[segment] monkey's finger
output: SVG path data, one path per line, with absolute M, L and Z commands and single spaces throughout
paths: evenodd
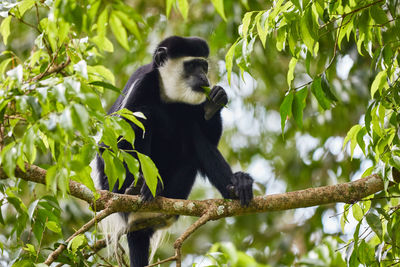
M 151 192 L 149 193 L 145 193 L 140 195 L 140 199 L 144 202 L 146 202 L 150 201 L 154 199 L 153 194 L 152 196 Z
M 215 96 L 213 99 L 214 102 L 218 104 L 223 106 L 228 102 L 228 98 L 225 92 L 223 91 L 219 91 Z
M 246 206 L 248 205 L 248 201 L 246 197 L 246 194 L 245 190 L 241 189 L 239 195 L 240 195 L 239 200 L 240 198 L 240 202 L 242 206 Z
M 250 203 L 253 198 L 253 194 L 252 187 L 249 188 L 248 186 L 245 191 L 246 193 L 245 192 L 246 196 L 246 201 L 247 205 Z
M 212 100 L 213 99 L 215 95 L 216 95 L 219 90 L 220 87 L 218 86 L 214 86 L 211 90 L 209 96 Z

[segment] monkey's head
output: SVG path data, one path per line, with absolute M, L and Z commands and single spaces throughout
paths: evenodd
M 164 102 L 178 102 L 197 105 L 205 101 L 206 96 L 202 87 L 210 85 L 207 75 L 208 71 L 208 64 L 207 60 L 209 53 L 209 48 L 205 40 L 197 37 L 183 38 L 185 37 L 172 36 L 162 41 L 157 47 L 154 53 L 153 62 L 153 66 L 158 69 L 160 76 L 160 81 L 161 97 Z

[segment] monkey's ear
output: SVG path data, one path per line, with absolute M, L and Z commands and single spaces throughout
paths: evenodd
M 158 47 L 154 55 L 154 61 L 156 65 L 157 66 L 159 67 L 163 65 L 166 61 L 168 57 L 167 50 L 167 48 L 165 47 Z

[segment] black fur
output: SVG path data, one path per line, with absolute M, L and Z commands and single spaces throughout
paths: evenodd
M 177 58 L 185 56 L 200 57 L 207 58 L 209 55 L 209 48 L 205 40 L 197 37 L 191 37 L 187 38 L 176 36 L 172 36 L 162 41 L 156 48 L 165 47 L 168 49 L 168 54 L 169 58 Z
M 133 74 L 127 83 L 121 95 L 110 109 L 109 114 L 122 108 L 121 104 L 126 103 L 124 107 L 134 112 L 139 111 L 143 113 L 147 119 L 142 121 L 146 130 L 144 138 L 142 138 L 142 130 L 135 125 L 131 124 L 136 134 L 135 149 L 151 157 L 158 169 L 162 179 L 164 187 L 159 186 L 157 194 L 163 196 L 171 198 L 186 199 L 190 192 L 198 172 L 207 177 L 213 185 L 217 188 L 224 198 L 239 198 L 242 205 L 246 205 L 252 200 L 252 178 L 247 174 L 240 172 L 233 174 L 230 167 L 216 147 L 222 134 L 222 125 L 220 113 L 220 109 L 227 101 L 226 92 L 220 87 L 214 87 L 209 100 L 199 105 L 193 105 L 182 103 L 164 103 L 160 96 L 160 86 L 159 73 L 157 68 L 170 58 L 175 58 L 185 56 L 208 57 L 209 51 L 207 43 L 199 38 L 185 38 L 174 36 L 163 40 L 158 46 L 154 54 L 154 59 L 152 63 L 141 67 Z M 128 233 L 128 241 L 132 266 L 141 267 L 148 264 L 148 258 L 149 240 L 155 229 L 146 229 L 140 231 Z M 141 180 L 136 188 L 131 186 L 134 181 L 134 176 L 127 169 L 127 176 L 120 190 L 116 184 L 112 191 L 120 193 L 141 194 L 144 200 L 151 200 L 152 196 L 145 183 Z M 102 189 L 109 189 L 107 178 L 104 173 L 104 164 L 100 156 L 96 158 Z M 219 108 L 213 116 L 206 121 L 204 107 L 215 100 Z M 129 143 L 123 141 L 118 143 L 121 149 L 132 149 Z

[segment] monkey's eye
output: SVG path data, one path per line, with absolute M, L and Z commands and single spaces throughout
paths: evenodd
M 187 61 L 189 62 L 185 62 L 184 65 L 185 69 L 190 72 L 193 72 L 194 71 L 196 66 L 194 65 L 196 65 L 195 62 L 191 61 Z
M 196 73 L 199 71 L 205 72 L 207 75 L 208 71 L 208 64 L 206 60 L 200 59 L 196 59 L 192 60 L 184 62 L 184 68 L 187 74 L 188 73 Z
M 208 62 L 206 61 L 202 61 L 202 67 L 205 73 L 208 73 Z

